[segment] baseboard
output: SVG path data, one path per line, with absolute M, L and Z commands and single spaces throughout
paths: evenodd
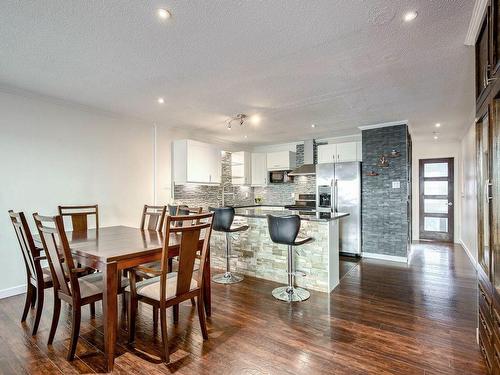
M 0 291 L 0 299 L 6 298 L 17 295 L 22 294 L 26 292 L 26 284 L 25 284 L 1 290 Z
M 472 255 L 470 251 L 467 247 L 462 240 L 458 240 L 458 242 L 464 250 L 473 266 L 477 271 L 478 267 L 478 263 L 477 262 Z
M 382 254 L 372 253 L 362 252 L 362 257 L 367 258 L 377 259 L 391 261 L 403 263 L 407 263 L 409 258 L 405 257 L 395 256 Z

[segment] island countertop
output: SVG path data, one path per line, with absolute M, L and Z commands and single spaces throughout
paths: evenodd
M 245 207 L 235 207 L 235 216 L 255 218 L 266 218 L 268 214 L 277 216 L 300 215 L 301 220 L 314 221 L 321 221 L 326 222 L 340 219 L 349 215 L 348 213 L 322 212 L 310 211 L 310 214 L 303 214 L 303 211 L 293 210 L 289 210 L 282 207 L 270 206 L 249 206 Z

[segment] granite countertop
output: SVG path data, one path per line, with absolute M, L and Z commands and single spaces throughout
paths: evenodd
M 257 205 L 255 206 L 235 207 L 235 216 L 258 218 L 266 218 L 268 214 L 277 216 L 300 215 L 301 220 L 316 221 L 329 222 L 327 221 L 337 220 L 350 214 L 346 213 L 332 213 L 334 212 L 321 213 L 314 211 L 308 211 L 312 214 L 303 214 L 303 211 L 293 210 L 289 210 L 282 207 L 274 206 Z M 270 209 L 271 206 L 275 209 Z

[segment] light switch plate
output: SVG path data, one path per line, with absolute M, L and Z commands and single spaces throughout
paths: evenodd
M 392 181 L 392 188 L 395 189 L 399 189 L 400 187 L 400 181 Z

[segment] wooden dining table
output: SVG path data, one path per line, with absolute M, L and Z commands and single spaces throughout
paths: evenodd
M 75 261 L 85 266 L 101 271 L 103 275 L 103 302 L 104 351 L 107 367 L 108 372 L 113 371 L 117 333 L 117 308 L 118 280 L 122 270 L 161 259 L 164 240 L 164 234 L 158 231 L 146 230 L 124 226 L 113 226 L 79 232 L 73 231 L 66 232 L 70 247 Z M 210 258 L 208 250 L 203 278 L 203 298 L 207 316 L 211 316 Z M 172 234 L 169 240 L 168 257 L 174 257 L 179 255 L 180 239 L 179 234 Z M 42 247 L 40 239 L 37 235 L 34 239 L 37 246 Z M 200 248 L 203 243 L 200 239 Z

